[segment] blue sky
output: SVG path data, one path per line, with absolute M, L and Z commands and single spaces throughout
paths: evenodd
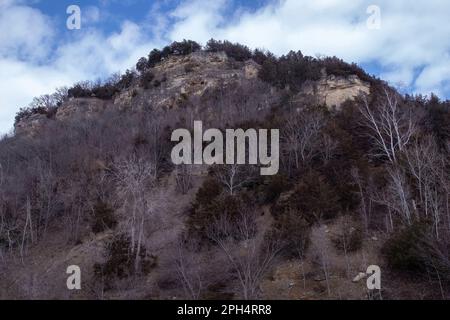
M 404 92 L 428 94 L 433 91 L 442 98 L 450 98 L 450 0 L 420 0 L 412 2 L 407 0 L 314 0 L 257 0 L 253 1 L 237 0 L 87 0 L 0 0 L 0 132 L 6 132 L 12 128 L 14 116 L 19 108 L 27 105 L 34 96 L 52 92 L 58 86 L 68 86 L 78 81 L 103 78 L 114 72 L 122 72 L 133 66 L 139 57 L 144 56 L 154 47 L 161 47 L 174 40 L 191 39 L 204 44 L 209 38 L 226 39 L 245 44 L 251 47 L 268 49 L 278 55 L 294 50 L 300 50 L 305 54 L 314 56 L 335 55 L 349 62 L 357 62 L 369 72 L 384 79 Z M 70 30 L 66 29 L 67 9 L 68 5 L 78 5 L 81 9 L 81 30 Z

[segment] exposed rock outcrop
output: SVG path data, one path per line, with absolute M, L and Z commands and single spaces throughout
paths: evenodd
M 60 121 L 71 118 L 81 116 L 85 118 L 91 118 L 103 111 L 109 106 L 111 105 L 111 102 L 107 100 L 102 100 L 94 97 L 92 98 L 81 98 L 73 99 L 69 100 L 61 106 L 58 109 L 55 116 L 55 119 Z
M 141 88 L 134 88 L 128 93 L 125 92 L 118 95 L 114 101 L 114 105 L 127 106 L 134 109 L 143 110 L 151 102 L 153 107 L 167 109 L 175 108 L 189 97 L 202 96 L 206 90 L 235 83 L 241 80 L 249 80 L 257 78 L 259 65 L 252 61 L 241 63 L 229 59 L 225 53 L 195 52 L 186 56 L 173 56 L 163 61 L 152 70 L 155 76 L 153 83 L 153 87 L 149 90 L 141 90 Z
M 181 105 L 189 98 L 201 97 L 207 90 L 250 81 L 258 81 L 258 73 L 261 66 L 252 60 L 244 62 L 237 62 L 222 52 L 215 53 L 200 51 L 184 56 L 171 56 L 158 64 L 150 71 L 155 75 L 150 86 L 144 89 L 136 81 L 131 87 L 116 94 L 112 100 L 102 100 L 96 97 L 71 99 L 65 102 L 57 109 L 56 114 L 49 117 L 44 114 L 35 114 L 23 119 L 16 124 L 16 132 L 34 135 L 50 118 L 60 121 L 75 117 L 90 118 L 108 108 L 115 108 L 119 110 L 127 110 L 142 111 L 150 108 L 166 110 L 176 108 Z M 318 81 L 309 81 L 304 84 L 301 91 L 297 95 L 298 100 L 306 96 L 312 97 L 319 104 L 324 104 L 329 107 L 340 107 L 342 103 L 348 99 L 353 99 L 361 94 L 370 94 L 370 84 L 361 80 L 355 75 L 344 77 L 323 74 L 322 78 Z M 270 94 L 274 95 L 277 90 L 272 87 Z
M 15 126 L 15 130 L 16 134 L 24 134 L 30 136 L 34 136 L 38 133 L 40 129 L 48 120 L 48 119 L 47 115 L 37 113 L 25 118 L 18 122 Z
M 355 75 L 351 75 L 347 77 L 339 77 L 332 75 L 324 75 L 319 81 L 313 82 L 309 82 L 304 85 L 302 90 L 299 94 L 299 96 L 306 95 L 310 95 L 314 96 L 319 104 L 325 104 L 328 108 L 334 107 L 339 108 L 347 100 L 352 100 L 362 94 L 370 94 L 370 84 L 361 80 Z

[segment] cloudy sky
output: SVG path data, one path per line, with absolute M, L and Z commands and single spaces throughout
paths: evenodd
M 81 80 L 104 78 L 109 74 L 132 67 L 139 57 L 144 56 L 154 47 L 161 47 L 174 40 L 191 39 L 204 44 L 209 38 L 224 39 L 245 44 L 252 48 L 265 48 L 278 55 L 294 50 L 299 50 L 308 55 L 335 55 L 349 62 L 357 62 L 370 73 L 381 77 L 405 92 L 428 94 L 433 91 L 442 98 L 450 99 L 450 1 L 446 0 L 351 0 L 247 0 L 90 0 L 0 0 L 0 134 L 12 129 L 14 116 L 19 108 L 28 104 L 34 96 L 52 92 L 58 86 L 69 85 Z M 69 16 L 66 11 L 70 5 L 78 5 L 81 9 L 81 28 L 77 30 L 68 30 L 66 23 Z

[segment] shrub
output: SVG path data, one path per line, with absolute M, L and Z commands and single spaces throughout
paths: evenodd
M 222 190 L 222 186 L 215 179 L 211 178 L 207 178 L 197 192 L 194 204 L 194 207 L 198 207 L 205 206 L 209 205 L 213 201 L 221 194 Z
M 148 58 L 143 57 L 139 61 L 137 67 L 136 65 L 137 70 L 143 73 L 148 69 L 155 67 L 157 64 L 170 55 L 187 55 L 194 52 L 198 51 L 202 48 L 197 42 L 190 40 L 184 40 L 180 42 L 175 42 L 165 47 L 161 50 L 157 49 L 153 49 L 149 54 Z
M 234 293 L 228 291 L 227 288 L 227 283 L 220 281 L 221 282 L 214 283 L 208 286 L 203 294 L 201 298 L 203 300 L 232 300 L 234 297 Z
M 228 41 L 218 41 L 211 39 L 206 43 L 205 51 L 210 52 L 225 52 L 227 56 L 235 60 L 240 62 L 248 60 L 252 58 L 252 53 L 250 49 L 246 46 L 236 43 L 232 43 Z
M 266 54 L 260 51 L 255 51 L 252 58 L 262 66 L 259 73 L 260 79 L 280 88 L 284 88 L 288 87 L 296 93 L 307 79 L 315 81 L 320 79 L 322 75 L 322 70 L 325 69 L 326 73 L 346 77 L 350 75 L 356 75 L 362 80 L 372 83 L 375 80 L 370 76 L 361 68 L 357 65 L 347 63 L 342 60 L 335 57 L 328 57 L 320 60 L 303 55 L 300 51 L 296 52 L 292 51 L 287 54 L 277 58 L 270 53 Z
M 135 72 L 128 70 L 126 70 L 125 74 L 122 75 L 116 86 L 120 90 L 128 89 L 132 84 L 136 76 Z
M 191 210 L 188 221 L 188 225 L 191 233 L 200 235 L 201 237 L 205 236 L 209 226 L 211 225 L 212 221 L 221 217 L 227 217 L 232 220 L 239 213 L 240 205 L 238 197 L 224 194 L 216 197 L 211 201 L 204 201 L 207 202 L 200 206 L 195 203 Z
M 278 199 L 282 192 L 289 190 L 292 187 L 287 177 L 281 174 L 271 176 L 267 179 L 267 183 L 262 186 L 262 190 L 260 191 L 263 195 L 262 203 L 264 204 L 274 203 Z
M 395 270 L 415 274 L 423 274 L 425 271 L 429 277 L 435 278 L 439 281 L 450 281 L 450 244 L 447 236 L 436 240 L 432 224 L 428 221 L 416 221 L 412 224 L 394 234 L 383 246 L 382 252 L 386 259 L 389 266 Z
M 304 255 L 309 245 L 310 231 L 311 231 L 310 224 L 299 214 L 293 211 L 290 211 L 276 217 L 274 224 L 272 228 L 267 235 L 268 238 L 283 243 L 283 255 L 287 258 L 302 258 Z
M 3 230 L 0 229 L 0 250 L 10 250 L 19 245 L 20 245 L 21 241 L 21 233 L 18 229 L 8 228 L 3 228 Z M 3 220 L 4 226 L 5 227 L 6 227 L 11 224 L 12 225 L 11 221 L 9 221 L 12 217 L 8 215 L 7 215 L 5 220 Z M 4 212 L 10 211 L 9 207 L 4 208 Z M 2 251 L 5 252 L 7 251 Z
M 272 57 L 267 59 L 260 65 L 262 66 L 258 74 L 259 78 L 264 81 L 274 85 L 278 84 L 279 87 L 280 85 L 277 78 L 278 76 L 278 67 L 277 62 L 278 62 L 275 57 Z
M 184 40 L 180 42 L 173 42 L 170 46 L 170 53 L 176 55 L 187 55 L 194 52 L 198 51 L 202 48 L 201 47 L 197 42 L 190 40 Z
M 141 74 L 145 72 L 149 66 L 149 64 L 147 58 L 143 57 L 139 59 L 136 65 L 136 70 L 140 72 Z
M 450 141 L 450 101 L 441 102 L 435 95 L 431 95 L 431 97 L 424 103 L 426 108 L 427 112 L 425 119 L 425 126 L 427 131 L 435 137 L 439 147 L 444 150 L 447 148 L 448 141 Z
M 47 108 L 47 110 L 46 114 L 47 118 L 52 119 L 54 118 L 57 112 L 58 108 L 59 107 L 54 106 L 52 107 Z
M 267 60 L 272 57 L 273 57 L 273 54 L 269 52 L 264 52 L 264 51 L 259 49 L 255 49 L 253 52 L 252 57 L 253 60 L 260 65 L 263 65 L 265 62 Z
M 303 176 L 292 192 L 285 198 L 280 198 L 274 208 L 274 215 L 281 215 L 291 211 L 295 212 L 301 215 L 308 223 L 312 224 L 320 221 L 335 218 L 340 211 L 339 198 L 335 189 L 329 184 L 325 178 L 316 172 L 309 172 Z
M 149 89 L 151 85 L 151 83 L 154 78 L 154 74 L 150 71 L 146 71 L 145 73 L 141 75 L 140 80 L 140 86 L 144 88 L 145 89 Z
M 121 87 L 125 85 L 131 84 L 132 78 L 133 77 L 129 71 L 125 76 L 128 78 L 124 79 L 123 76 L 116 84 L 115 81 L 108 81 L 103 84 L 93 84 L 88 82 L 75 84 L 76 85 L 68 90 L 68 97 L 75 98 L 88 98 L 94 96 L 100 99 L 108 100 L 112 98 L 118 92 L 119 92 Z
M 426 223 L 416 222 L 414 224 L 399 231 L 393 235 L 387 240 L 382 249 L 382 252 L 386 259 L 390 267 L 399 271 L 420 272 L 425 270 L 425 265 L 423 259 L 423 253 L 420 247 L 420 244 L 429 230 L 429 227 Z
M 327 74 L 333 74 L 333 75 L 346 77 L 353 74 L 358 76 L 362 81 L 372 82 L 372 78 L 361 68 L 355 63 L 350 64 L 343 61 L 343 60 L 336 57 L 327 57 L 320 60 L 320 66 L 326 69 Z
M 68 97 L 75 98 L 79 98 L 90 97 L 92 93 L 92 91 L 81 84 L 76 84 L 76 85 L 68 90 Z
M 166 58 L 171 54 L 172 54 L 172 50 L 170 46 L 168 46 L 164 47 L 161 51 L 161 60 L 165 59 Z
M 346 224 L 337 234 L 333 234 L 332 239 L 331 239 L 336 249 L 344 253 L 354 252 L 359 250 L 362 246 L 363 242 L 363 234 L 360 228 L 352 227 Z
M 149 68 L 152 68 L 158 63 L 162 60 L 162 53 L 161 51 L 157 49 L 153 49 L 150 53 L 148 57 L 147 63 Z
M 139 270 L 135 270 L 135 255 L 132 251 L 130 239 L 124 235 L 120 235 L 112 240 L 107 246 L 107 260 L 103 263 L 98 263 L 94 264 L 94 275 L 96 280 L 102 280 L 107 285 L 107 289 L 110 288 L 110 285 L 114 279 L 123 279 L 135 274 L 138 271 L 144 274 L 148 274 L 152 269 L 156 267 L 157 259 L 154 255 L 148 255 L 145 248 L 141 247 L 140 255 Z
M 47 113 L 47 109 L 42 107 L 37 107 L 39 108 L 21 108 L 15 117 L 15 124 L 28 117 L 35 114 L 42 114 L 46 115 Z
M 93 216 L 92 231 L 95 233 L 99 233 L 104 231 L 108 229 L 113 229 L 117 226 L 117 221 L 114 215 L 113 209 L 106 203 L 102 201 L 98 201 L 94 206 L 93 211 Z
M 320 171 L 328 185 L 332 188 L 334 193 L 338 200 L 338 204 L 342 211 L 351 211 L 355 210 L 359 207 L 360 203 L 357 186 L 352 179 L 348 179 L 351 175 L 350 169 L 353 165 L 357 165 L 360 168 L 364 169 L 365 159 L 357 161 L 350 159 L 345 155 L 330 160 L 320 168 Z
M 268 56 L 263 63 L 259 75 L 260 79 L 282 89 L 288 87 L 295 92 L 298 91 L 306 80 L 317 80 L 321 78 L 320 66 L 317 60 L 311 57 L 305 57 L 300 51 L 296 52 L 292 51 L 285 55 L 284 55 L 277 59 L 275 56 Z
M 204 239 L 208 238 L 208 232 L 212 223 L 223 218 L 229 222 L 230 229 L 224 230 L 216 230 L 222 232 L 227 236 L 233 235 L 239 241 L 239 235 L 237 225 L 244 216 L 249 217 L 254 214 L 255 206 L 254 198 L 249 194 L 245 192 L 241 192 L 232 196 L 227 193 L 222 193 L 222 187 L 215 179 L 207 179 L 197 193 L 196 199 L 191 208 L 187 223 L 190 234 Z M 253 225 L 253 221 L 248 221 L 250 227 L 256 232 L 256 225 Z
M 23 119 L 35 114 L 40 114 L 45 115 L 49 118 L 53 118 L 56 113 L 57 109 L 68 97 L 68 89 L 65 87 L 60 87 L 52 94 L 47 94 L 37 97 L 33 98 L 33 101 L 25 108 L 21 108 L 16 115 L 15 120 L 15 124 L 16 124 Z
M 119 92 L 118 88 L 112 84 L 104 84 L 106 85 L 101 85 L 93 88 L 91 94 L 100 99 L 107 100 L 112 99 L 117 92 Z

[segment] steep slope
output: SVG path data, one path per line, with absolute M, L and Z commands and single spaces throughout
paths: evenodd
M 443 289 L 450 277 L 446 263 L 450 218 L 448 203 L 449 190 L 450 104 L 431 98 L 403 96 L 382 82 L 369 76 L 358 67 L 334 58 L 315 59 L 292 52 L 279 58 L 235 44 L 212 41 L 203 49 L 186 40 L 155 51 L 138 62 L 136 69 L 100 84 L 80 83 L 56 96 L 45 96 L 18 113 L 15 135 L 0 140 L 0 298 L 179 299 L 231 299 L 254 298 L 277 299 L 340 299 L 444 297 L 448 293 Z M 256 166 L 175 166 L 170 159 L 172 130 L 179 128 L 192 129 L 193 120 L 203 120 L 205 128 L 275 128 L 280 130 L 280 170 L 276 176 L 260 176 Z M 383 290 L 368 292 L 363 279 L 368 265 L 379 265 L 383 273 Z M 82 268 L 83 290 L 67 291 L 65 270 L 71 264 Z M 430 255 L 422 250 L 425 245 L 441 255 Z

